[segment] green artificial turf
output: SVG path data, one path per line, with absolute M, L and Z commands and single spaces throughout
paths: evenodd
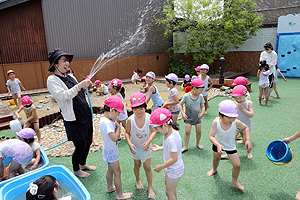
M 295 133 L 299 128 L 299 123 L 300 117 L 299 110 L 299 91 L 300 79 L 292 78 L 287 78 L 288 82 L 284 82 L 282 78 L 279 77 L 278 88 L 281 99 L 274 99 L 275 93 L 273 92 L 269 101 L 269 106 L 262 105 L 258 106 L 258 79 L 254 76 L 249 76 L 248 78 L 252 83 L 250 96 L 254 104 L 254 116 L 252 119 L 252 124 L 251 141 L 253 145 L 253 159 L 248 161 L 246 151 L 242 144 L 237 144 L 237 150 L 242 164 L 240 175 L 238 181 L 245 187 L 245 191 L 241 191 L 231 184 L 231 172 L 232 166 L 229 160 L 221 160 L 217 173 L 211 177 L 207 177 L 206 172 L 212 169 L 212 152 L 211 148 L 212 144 L 209 140 L 209 132 L 213 119 L 218 116 L 218 106 L 219 102 L 228 98 L 222 97 L 217 97 L 209 101 L 208 114 L 203 117 L 202 122 L 202 133 L 201 144 L 205 147 L 202 151 L 196 148 L 194 127 L 193 127 L 189 145 L 189 149 L 182 157 L 185 167 L 185 173 L 179 182 L 177 189 L 177 193 L 178 199 L 257 199 L 293 199 L 300 187 L 300 179 L 298 178 L 300 173 L 300 139 L 293 142 L 290 145 L 294 153 L 295 158 L 289 165 L 281 166 L 276 166 L 269 162 L 265 155 L 265 149 L 270 142 L 276 139 L 283 139 Z M 96 171 L 90 172 L 91 176 L 85 179 L 80 179 L 90 193 L 93 200 L 106 199 L 116 199 L 116 193 L 106 194 L 106 177 L 107 165 L 102 158 L 102 151 L 89 154 L 87 163 L 97 167 Z M 122 183 L 124 192 L 133 192 L 133 199 L 147 199 L 146 189 L 138 191 L 135 187 L 135 177 L 133 171 L 133 159 L 125 139 L 119 143 L 119 154 L 121 170 Z M 153 187 L 158 199 L 166 199 L 164 180 L 165 178 L 165 169 L 159 173 L 153 171 Z M 51 165 L 59 164 L 64 165 L 72 171 L 71 157 L 64 158 L 49 158 Z M 152 152 L 152 166 L 163 163 L 163 156 L 162 151 L 158 152 Z M 152 143 L 162 145 L 163 135 L 158 133 Z M 143 168 L 141 168 L 141 179 L 145 188 L 147 188 L 147 180 Z M 180 134 L 184 144 L 184 134 L 185 130 L 183 121 L 180 119 Z M 9 131 L 0 131 L 1 135 L 9 134 Z

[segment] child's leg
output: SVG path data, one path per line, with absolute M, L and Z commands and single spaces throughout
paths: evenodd
M 168 200 L 177 200 L 177 192 L 176 188 L 180 179 L 181 178 L 173 179 L 169 178 L 166 172 L 165 178 L 166 192 L 167 198 L 168 196 Z
M 239 157 L 237 153 L 233 153 L 235 154 L 228 154 L 230 160 L 233 166 L 232 171 L 232 179 L 231 183 L 238 187 L 240 190 L 244 190 L 244 186 L 241 185 L 237 180 L 240 172 L 241 164 Z
M 184 151 L 188 150 L 188 145 L 190 137 L 191 131 L 191 129 L 192 125 L 187 123 L 185 125 L 185 145 L 182 149 L 182 152 L 186 152 Z
M 35 122 L 34 125 L 33 123 L 34 129 L 36 133 L 38 140 L 39 143 L 42 147 L 43 144 L 41 138 L 41 133 L 39 127 L 39 123 Z
M 259 86 L 259 105 L 261 105 L 262 96 L 263 92 L 263 88 Z
M 265 87 L 267 88 L 264 88 L 265 94 L 265 105 L 268 105 L 269 95 L 269 87 Z
M 172 114 L 172 119 L 174 123 L 177 123 L 178 115 L 180 114 Z
M 207 110 L 208 104 L 207 96 L 203 96 L 203 97 L 205 101 L 205 105 L 204 103 L 205 107 L 205 111 L 204 114 L 207 114 Z
M 148 183 L 148 198 L 154 198 L 156 196 L 153 190 L 152 183 L 152 175 L 151 162 L 151 158 L 147 159 L 143 164 L 144 170 L 145 170 Z
M 195 125 L 196 131 L 196 145 L 199 149 L 203 149 L 203 147 L 200 143 L 201 135 L 201 123 Z
M 212 176 L 213 175 L 217 172 L 217 168 L 219 164 L 219 162 L 221 159 L 221 154 L 217 153 L 218 152 L 213 151 L 213 169 L 208 172 L 207 173 L 208 176 Z
M 12 97 L 14 101 L 17 108 L 19 108 L 18 102 L 17 99 L 17 94 L 12 94 Z
M 18 169 L 18 173 L 21 174 L 25 173 L 25 171 L 22 166 L 22 165 L 14 161 L 12 161 L 10 167 L 9 166 L 9 171 L 8 178 L 12 178 L 15 177 L 15 174 Z
M 15 105 L 18 105 L 18 109 L 20 107 L 21 103 L 21 93 L 20 92 L 16 94 L 18 104 Z
M 276 94 L 277 95 L 273 98 L 280 98 L 278 92 L 276 85 L 276 83 L 273 83 L 273 87 Z
M 109 193 L 114 192 L 116 189 L 114 185 L 113 187 L 113 171 L 109 163 L 108 164 L 108 169 L 106 174 L 107 184 L 107 188 L 106 192 Z
M 121 124 L 124 128 L 125 130 L 126 128 L 126 124 L 127 120 L 123 120 L 122 122 L 121 120 Z
M 140 176 L 140 172 L 141 162 L 140 160 L 134 160 L 134 172 L 136 179 L 136 188 L 138 189 L 142 189 L 144 188 L 141 182 Z
M 295 198 L 297 199 L 295 200 L 300 200 L 300 188 L 299 190 Z
M 120 168 L 119 161 L 117 161 L 115 162 L 107 164 L 111 167 L 112 172 L 113 170 L 114 178 L 114 183 L 116 188 L 117 194 L 117 198 L 115 199 L 126 199 L 131 198 L 132 194 L 133 193 L 123 193 L 122 188 L 121 176 L 121 172 Z

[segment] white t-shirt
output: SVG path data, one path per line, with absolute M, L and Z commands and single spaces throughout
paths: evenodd
M 11 89 L 11 93 L 13 94 L 16 94 L 20 92 L 21 92 L 20 85 L 19 87 L 20 80 L 17 78 L 15 78 L 15 81 L 12 81 L 9 79 L 6 84 L 8 87 L 9 85 Z
M 275 67 L 277 59 L 277 53 L 274 51 L 273 51 L 269 54 L 265 51 L 263 51 L 260 56 L 260 61 L 265 60 L 266 60 L 268 65 L 269 65 L 271 72 L 270 74 L 273 74 L 275 70 Z

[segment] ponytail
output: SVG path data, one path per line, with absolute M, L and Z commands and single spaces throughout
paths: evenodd
M 165 122 L 169 125 L 171 125 L 174 130 L 179 131 L 179 124 L 172 121 L 171 117 L 168 122 Z
M 120 86 L 112 86 L 123 96 L 121 97 L 125 98 L 125 88 Z

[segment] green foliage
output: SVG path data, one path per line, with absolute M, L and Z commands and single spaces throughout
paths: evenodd
M 171 55 L 168 61 L 169 69 L 169 73 L 174 73 L 179 77 L 183 77 L 187 74 L 191 75 L 190 76 L 194 75 L 192 74 L 193 70 L 190 68 L 188 63 L 181 60 L 179 60 L 179 54 L 174 54 L 172 55 Z
M 232 47 L 237 48 L 241 45 L 248 39 L 256 35 L 256 31 L 262 26 L 262 22 L 264 18 L 261 14 L 257 15 L 254 11 L 256 8 L 256 4 L 251 0 L 227 0 L 223 1 L 213 0 L 168 0 L 168 4 L 164 6 L 163 12 L 166 16 L 162 19 L 158 19 L 155 21 L 165 27 L 165 37 L 174 36 L 174 46 L 170 49 L 173 53 L 183 51 L 186 56 L 191 54 L 196 64 L 206 63 L 211 65 L 218 56 L 223 56 Z

